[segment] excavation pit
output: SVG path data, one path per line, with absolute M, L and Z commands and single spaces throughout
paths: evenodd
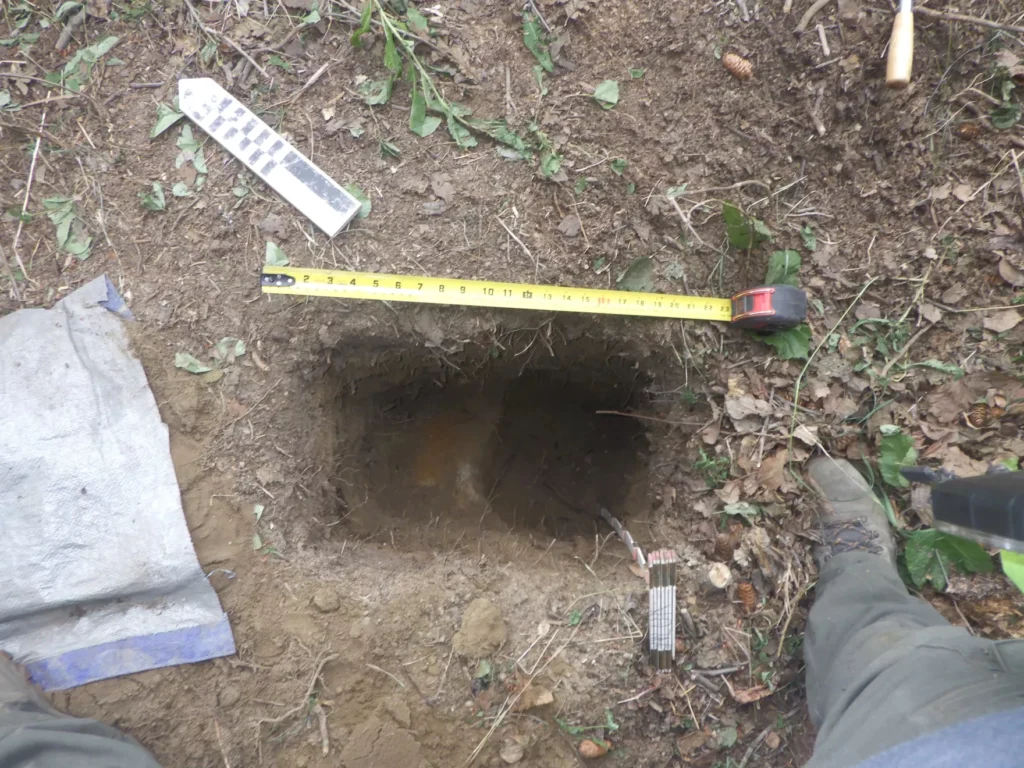
M 627 415 L 647 408 L 646 388 L 651 378 L 642 365 L 624 353 L 589 343 L 549 344 L 541 355 L 525 343 L 471 348 L 451 355 L 417 346 L 379 348 L 369 359 L 365 349 L 342 347 L 333 352 L 334 474 L 339 519 L 347 534 L 413 549 L 448 549 L 498 534 L 524 535 L 535 543 L 593 537 L 610 531 L 598 512 L 604 506 L 624 520 L 646 512 L 646 484 L 649 447 L 644 421 Z

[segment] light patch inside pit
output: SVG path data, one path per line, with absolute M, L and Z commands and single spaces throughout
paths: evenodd
M 525 534 L 537 541 L 566 540 L 610 533 L 599 513 L 601 505 L 624 519 L 645 499 L 648 444 L 643 421 L 598 411 L 631 411 L 644 406 L 644 388 L 648 380 L 636 363 L 619 355 L 566 355 L 531 365 L 515 359 L 469 358 L 441 362 L 408 350 L 377 361 L 377 373 L 342 382 L 336 408 L 335 483 L 340 503 L 337 514 L 347 534 L 411 548 L 446 549 L 486 532 Z

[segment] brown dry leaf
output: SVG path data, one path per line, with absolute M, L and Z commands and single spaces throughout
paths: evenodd
M 946 290 L 942 296 L 942 302 L 948 305 L 956 305 L 967 295 L 967 291 L 964 286 L 957 284 Z
M 965 411 L 976 398 L 968 384 L 962 379 L 949 382 L 930 392 L 925 398 L 926 407 L 934 419 L 941 424 L 951 424 L 959 421 L 961 413 Z
M 794 431 L 793 436 L 798 440 L 810 447 L 816 447 L 820 442 L 818 435 L 818 426 L 809 427 L 800 423 Z
M 741 492 L 741 484 L 739 480 L 731 479 L 726 482 L 722 488 L 715 490 L 715 494 L 721 499 L 724 504 L 732 504 L 739 501 Z
M 922 317 L 930 323 L 936 323 L 940 321 L 943 315 L 942 311 L 933 305 L 925 303 L 921 305 L 919 310 Z
M 646 582 L 649 580 L 649 571 L 641 567 L 635 562 L 630 562 L 628 566 L 629 570 L 636 576 L 642 579 Z
M 961 183 L 954 187 L 952 191 L 953 196 L 957 198 L 961 202 L 965 203 L 971 200 L 974 195 L 974 191 L 971 185 L 965 183 Z
M 1024 271 L 1022 271 L 1009 262 L 1006 258 L 1003 258 L 998 265 L 998 271 L 1001 277 L 1007 282 L 1016 287 L 1020 287 L 1024 286 Z
M 725 409 L 732 420 L 737 421 L 752 416 L 765 417 L 772 411 L 767 401 L 756 398 L 747 391 L 744 385 L 742 375 L 731 375 L 728 380 L 728 389 L 725 399 Z
M 1018 311 L 1013 309 L 998 312 L 983 319 L 983 327 L 988 330 L 998 333 L 1002 333 L 1010 330 L 1017 326 L 1023 319 Z
M 731 691 L 734 699 L 741 704 L 749 704 L 760 700 L 770 695 L 773 692 L 766 686 L 756 686 L 750 689 L 740 690 L 732 689 Z
M 695 730 L 681 737 L 676 740 L 676 747 L 681 757 L 687 757 L 700 749 L 708 742 L 709 738 L 708 734 L 701 730 Z
M 948 199 L 952 190 L 952 186 L 949 182 L 941 185 L 932 187 L 930 191 L 930 197 L 934 200 L 943 200 Z
M 788 457 L 788 451 L 783 448 L 764 459 L 757 473 L 758 484 L 764 489 L 772 491 L 778 491 L 786 481 L 785 474 L 785 468 Z
M 988 463 L 972 459 L 955 446 L 949 446 L 942 456 L 943 461 L 942 468 L 948 470 L 961 477 L 969 477 L 984 474 L 988 468 Z
M 721 421 L 720 419 L 713 422 L 701 432 L 702 441 L 707 445 L 714 445 L 718 440 L 721 430 Z
M 579 217 L 571 214 L 564 217 L 557 227 L 560 232 L 567 237 L 577 237 L 581 229 L 581 223 Z
M 765 739 L 765 744 L 768 749 L 773 750 L 778 749 L 781 744 L 781 738 L 776 732 L 772 731 L 768 733 Z
M 554 698 L 553 694 L 550 690 L 533 685 L 529 685 L 525 690 L 514 707 L 514 711 L 523 712 L 538 707 L 550 704 L 554 702 Z

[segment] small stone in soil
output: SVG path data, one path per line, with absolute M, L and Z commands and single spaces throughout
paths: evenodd
M 321 612 L 328 613 L 336 611 L 340 608 L 340 599 L 334 591 L 324 588 L 315 591 L 312 598 L 313 605 Z

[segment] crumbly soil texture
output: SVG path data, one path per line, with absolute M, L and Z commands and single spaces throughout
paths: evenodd
M 876 479 L 882 439 L 897 432 L 911 438 L 918 462 L 972 475 L 1022 456 L 1023 263 L 1019 37 L 1008 31 L 919 14 L 914 81 L 906 91 L 883 86 L 890 11 L 852 0 L 826 5 L 799 35 L 794 30 L 809 4 L 631 0 L 535 0 L 525 6 L 465 0 L 431 6 L 394 1 L 372 9 L 409 22 L 421 71 L 444 98 L 485 119 L 501 119 L 528 144 L 524 153 L 478 133 L 473 148 L 441 126 L 423 139 L 408 129 L 416 107 L 403 74 L 386 103 L 377 103 L 391 48 L 378 22 L 353 46 L 360 7 L 325 1 L 88 0 L 83 22 L 59 39 L 81 8 L 47 1 L 4 3 L 0 41 L 0 312 L 50 305 L 95 276 L 107 274 L 135 314 L 129 333 L 165 419 L 194 547 L 229 616 L 238 647 L 236 656 L 90 684 L 51 697 L 74 715 L 103 719 L 136 738 L 167 766 L 580 766 L 802 766 L 815 736 L 806 715 L 801 644 L 816 573 L 810 553 L 816 503 L 801 480 L 801 464 L 821 450 L 862 462 Z M 777 278 L 798 282 L 810 297 L 807 333 L 777 344 L 714 323 L 260 295 L 259 270 L 282 253 L 294 266 L 722 296 Z M 150 137 L 185 77 L 214 77 L 341 184 L 357 185 L 369 211 L 330 239 L 186 118 Z M 664 546 L 679 553 L 676 666 L 659 674 L 646 661 L 647 594 L 643 575 L 600 511 L 619 518 L 645 550 Z M 998 638 L 1020 634 L 1021 602 L 1002 574 L 954 573 L 941 594 L 917 571 L 917 587 L 954 622 Z M 926 494 L 877 481 L 898 524 L 909 532 L 931 525 Z M 1003 5 L 976 0 L 956 11 L 1019 26 Z M 727 233 L 723 203 L 747 216 L 746 247 Z M 747 59 L 753 74 L 742 80 L 722 66 L 725 53 Z M 524 45 L 523 21 L 536 25 L 540 60 Z M 180 353 L 213 369 L 198 375 L 174 364 Z

